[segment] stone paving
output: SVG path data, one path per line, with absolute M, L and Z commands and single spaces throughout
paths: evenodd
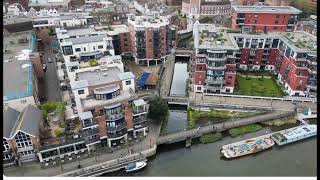
M 81 167 L 86 167 L 98 164 L 104 162 L 112 160 L 129 155 L 128 149 L 133 150 L 133 153 L 139 152 L 143 150 L 148 149 L 153 146 L 156 142 L 156 140 L 159 135 L 160 131 L 160 123 L 149 123 L 149 131 L 148 135 L 139 142 L 133 145 L 115 151 L 111 153 L 105 153 L 95 156 L 91 154 L 91 157 L 80 160 Z M 4 169 L 4 176 L 16 176 L 20 177 L 25 176 L 54 176 L 71 171 L 77 170 L 78 168 L 79 161 L 75 161 L 70 163 L 62 164 L 62 167 L 59 165 L 43 169 L 39 163 L 26 164 L 20 167 L 13 167 Z

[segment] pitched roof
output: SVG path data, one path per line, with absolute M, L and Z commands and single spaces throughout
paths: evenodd
M 10 135 L 12 130 L 18 119 L 20 112 L 19 112 L 14 109 L 10 107 L 3 109 L 3 137 L 8 138 L 10 138 Z
M 27 133 L 31 135 L 36 135 L 39 129 L 40 124 L 42 120 L 42 114 L 41 110 L 36 107 L 32 105 L 28 105 L 20 114 L 18 122 L 16 124 L 15 129 L 11 132 L 11 136 L 15 134 L 16 132 L 20 130 Z
M 12 138 L 19 130 L 29 134 L 32 135 L 36 135 L 39 129 L 40 124 L 42 119 L 42 115 L 41 110 L 40 110 L 36 107 L 32 105 L 28 105 L 21 113 L 9 107 L 8 108 L 4 110 L 3 121 L 3 137 L 8 138 Z

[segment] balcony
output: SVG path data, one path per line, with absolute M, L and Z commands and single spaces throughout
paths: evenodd
M 134 124 L 143 123 L 141 122 L 146 122 L 147 120 L 146 116 L 142 115 L 144 116 L 138 117 L 133 117 L 133 120 Z
M 146 122 L 143 122 L 139 123 L 135 123 L 133 127 L 134 127 L 134 131 L 135 130 L 141 129 L 147 127 L 147 123 Z
M 227 55 L 227 58 L 233 59 L 231 58 L 237 58 L 233 55 Z
M 112 133 L 108 132 L 107 135 L 109 139 L 119 138 L 127 134 L 127 129 L 124 129 L 124 130 L 116 132 L 117 133 Z
M 134 116 L 135 115 L 139 114 L 146 113 L 146 110 L 143 108 L 134 108 L 133 111 Z
M 225 80 L 224 79 L 220 80 L 206 79 L 206 83 L 209 84 L 224 84 L 225 82 Z
M 224 86 L 218 86 L 220 87 L 214 86 L 206 86 L 206 89 L 210 91 L 215 91 L 224 89 Z
M 226 57 L 218 58 L 211 57 L 207 57 L 208 61 L 225 61 L 226 59 Z
M 82 134 L 83 137 L 93 136 L 94 135 L 99 134 L 99 132 L 98 128 L 92 128 L 94 129 L 89 129 L 83 130 L 81 134 Z
M 222 66 L 207 66 L 207 69 L 212 70 L 222 70 L 226 69 L 226 65 Z
M 118 114 L 116 114 L 106 115 L 106 120 L 109 121 L 115 121 L 123 118 L 124 117 L 124 113 L 122 112 Z
M 97 125 L 98 123 L 96 119 L 94 118 L 93 117 L 91 122 L 90 120 L 88 121 L 82 121 L 82 128 L 86 128 Z
M 113 127 L 107 126 L 107 130 L 108 132 L 113 131 L 120 131 L 124 129 L 128 129 L 127 128 L 125 120 L 123 123 L 119 123 L 119 124 Z

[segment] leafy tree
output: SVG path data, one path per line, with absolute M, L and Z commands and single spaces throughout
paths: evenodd
M 168 105 L 165 100 L 158 96 L 157 96 L 153 98 L 149 101 L 149 110 L 148 117 L 152 119 L 161 120 L 165 118 L 168 114 L 168 109 L 169 111 Z

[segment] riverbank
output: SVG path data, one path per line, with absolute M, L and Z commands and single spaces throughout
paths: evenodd
M 233 160 L 226 160 L 221 158 L 220 150 L 223 145 L 267 134 L 273 132 L 270 127 L 265 127 L 262 129 L 252 133 L 247 133 L 243 135 L 233 138 L 229 136 L 223 137 L 222 140 L 207 144 L 195 143 L 189 148 L 185 148 L 185 143 L 183 142 L 174 144 L 158 146 L 156 156 L 149 158 L 147 168 L 132 174 L 128 174 L 123 171 L 116 172 L 105 175 L 106 176 L 141 176 L 145 177 L 158 176 L 165 177 L 172 176 L 176 177 L 179 176 L 183 177 L 190 176 L 194 177 L 197 176 L 203 177 L 214 176 L 268 176 L 317 176 L 317 139 L 316 137 L 304 140 L 281 147 L 273 147 L 272 149 L 256 154 L 246 156 Z M 286 125 L 278 129 L 276 131 L 287 128 Z M 301 152 L 305 152 L 303 156 L 301 156 Z
M 207 125 L 221 122 L 233 119 L 234 118 L 241 118 L 250 117 L 261 114 L 260 112 L 245 112 L 235 111 L 221 110 L 211 109 L 208 111 L 201 111 L 190 108 L 188 108 L 187 113 L 188 129 L 192 129 L 198 126 L 203 126 Z

